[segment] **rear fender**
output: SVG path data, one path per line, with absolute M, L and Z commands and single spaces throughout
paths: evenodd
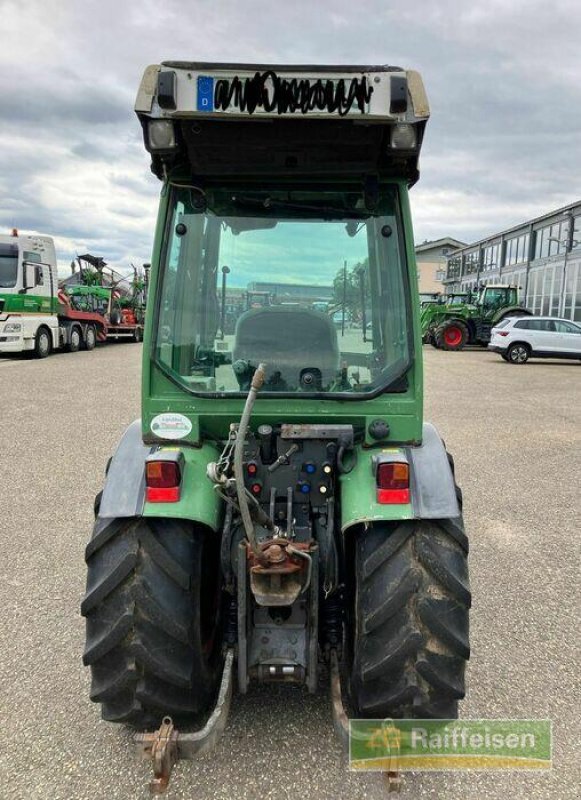
M 410 475 L 411 503 L 384 505 L 377 503 L 372 458 L 382 450 L 358 448 L 356 465 L 350 473 L 341 476 L 341 528 L 343 532 L 356 525 L 365 525 L 378 521 L 418 519 L 446 519 L 460 516 L 454 478 L 442 439 L 433 425 L 426 422 L 423 426 L 423 440 L 420 446 L 384 447 L 390 453 L 400 452 L 410 465 Z
M 205 443 L 201 448 L 181 447 L 178 442 L 169 442 L 161 448 L 179 448 L 184 457 L 180 501 L 171 503 L 148 503 L 145 498 L 145 458 L 157 450 L 161 445 L 145 445 L 142 439 L 141 420 L 136 420 L 126 430 L 110 463 L 99 509 L 99 518 L 156 517 L 186 519 L 205 524 L 213 530 L 217 530 L 220 524 L 223 504 L 206 475 L 206 467 L 209 462 L 217 460 L 219 453 L 214 445 Z
M 505 307 L 501 309 L 493 316 L 491 321 L 493 326 L 497 324 L 501 320 L 506 317 L 511 316 L 517 314 L 522 316 L 533 315 L 533 312 L 526 308 L 517 305 L 515 306 Z

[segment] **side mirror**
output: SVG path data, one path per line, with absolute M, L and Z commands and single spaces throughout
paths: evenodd
M 39 268 L 36 263 L 24 262 L 23 267 L 23 287 L 25 291 L 35 288 L 39 282 Z

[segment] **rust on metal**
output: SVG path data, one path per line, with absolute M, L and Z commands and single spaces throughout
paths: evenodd
M 156 795 L 163 794 L 167 789 L 172 769 L 178 758 L 178 733 L 174 726 L 171 717 L 165 716 L 160 727 L 156 732 L 139 734 L 135 739 L 141 746 L 143 758 L 152 761 L 154 776 L 150 783 L 150 792 Z

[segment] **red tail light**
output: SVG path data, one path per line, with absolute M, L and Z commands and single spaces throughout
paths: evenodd
M 166 502 L 177 502 L 180 498 L 181 473 L 179 464 L 173 461 L 152 461 L 146 462 L 146 500 L 153 503 Z
M 509 335 L 509 331 L 498 331 L 497 334 L 504 337 Z
M 404 504 L 410 502 L 409 478 L 409 464 L 402 462 L 389 462 L 378 464 L 376 475 L 377 497 L 377 502 L 381 504 Z

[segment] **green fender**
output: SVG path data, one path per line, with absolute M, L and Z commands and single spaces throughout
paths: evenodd
M 533 312 L 519 305 L 504 307 L 495 313 L 491 321 L 493 326 L 497 324 L 502 318 L 516 314 L 524 316 L 529 315 L 533 315 Z

